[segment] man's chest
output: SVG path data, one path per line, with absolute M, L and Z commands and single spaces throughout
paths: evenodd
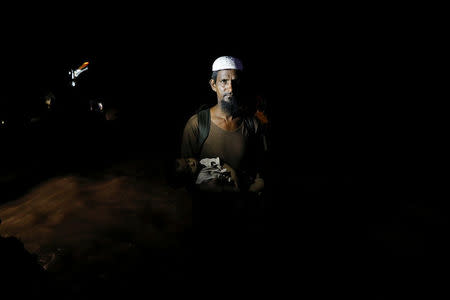
M 203 146 L 202 151 L 202 156 L 207 157 L 219 157 L 228 163 L 235 166 L 239 166 L 244 155 L 247 147 L 247 140 L 243 134 L 239 131 L 230 132 L 224 131 L 218 128 L 213 128 L 212 125 L 210 133 Z

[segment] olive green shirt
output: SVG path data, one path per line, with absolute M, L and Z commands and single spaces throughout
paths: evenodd
M 243 122 L 235 131 L 228 131 L 219 127 L 211 121 L 209 135 L 205 141 L 198 157 L 198 145 L 197 140 L 199 132 L 198 125 L 198 119 L 197 115 L 193 115 L 186 123 L 183 133 L 181 147 L 181 156 L 185 158 L 189 157 L 193 157 L 198 159 L 219 157 L 221 161 L 229 164 L 235 170 L 247 169 L 251 165 L 250 161 L 256 159 L 256 153 L 252 153 L 254 147 L 249 146 L 249 135 L 248 131 L 245 127 Z M 257 127 L 257 122 L 254 123 Z

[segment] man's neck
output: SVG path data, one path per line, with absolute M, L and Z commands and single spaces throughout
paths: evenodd
M 213 107 L 212 107 L 211 111 L 213 116 L 219 119 L 222 119 L 228 121 L 232 121 L 238 118 L 236 117 L 234 117 L 230 114 L 224 111 L 223 110 L 220 106 L 219 104 L 218 104 Z
M 211 118 L 212 122 L 213 122 L 220 127 L 226 130 L 234 130 L 238 125 L 239 127 L 241 118 L 239 117 L 234 117 L 231 115 L 227 113 L 222 110 L 219 104 L 218 104 L 211 108 Z

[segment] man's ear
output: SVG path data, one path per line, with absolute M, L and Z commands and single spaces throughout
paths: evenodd
M 217 92 L 216 84 L 214 80 L 212 79 L 211 78 L 209 82 L 211 87 L 214 92 Z

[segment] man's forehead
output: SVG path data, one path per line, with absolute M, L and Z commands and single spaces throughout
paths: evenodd
M 217 76 L 219 78 L 235 78 L 239 76 L 239 73 L 234 69 L 226 69 L 218 71 Z

